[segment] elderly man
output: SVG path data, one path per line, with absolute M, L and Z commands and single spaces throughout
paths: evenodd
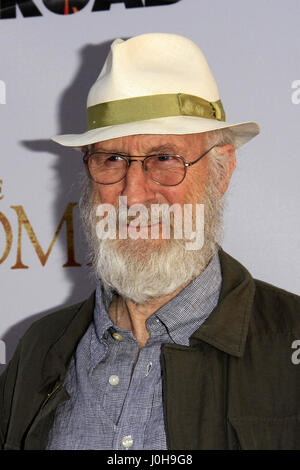
M 223 199 L 236 163 L 235 150 L 259 133 L 258 125 L 252 122 L 227 124 L 216 84 L 201 50 L 190 40 L 178 35 L 153 33 L 113 42 L 110 53 L 99 76 L 88 96 L 88 131 L 79 135 L 56 136 L 54 140 L 63 145 L 80 149 L 83 153 L 84 175 L 80 206 L 83 223 L 89 242 L 97 284 L 96 290 L 88 300 L 49 315 L 33 324 L 21 340 L 13 358 L 1 378 L 0 437 L 5 449 L 279 449 L 297 449 L 300 444 L 300 366 L 295 359 L 295 345 L 300 337 L 300 300 L 297 296 L 253 278 L 245 268 L 221 249 Z M 129 211 L 136 206 L 150 217 L 132 225 L 134 212 Z M 182 231 L 182 236 L 175 236 L 177 221 L 190 223 L 190 231 Z M 166 216 L 162 211 L 153 219 L 152 207 L 178 208 Z M 201 227 L 203 239 L 199 246 L 187 246 Z M 107 231 L 98 229 L 107 215 Z M 170 236 L 163 235 L 168 223 Z M 108 217 L 109 208 L 116 209 Z

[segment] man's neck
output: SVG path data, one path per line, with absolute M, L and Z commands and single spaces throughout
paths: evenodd
M 158 297 L 150 300 L 143 304 L 137 304 L 128 299 L 124 299 L 119 296 L 115 296 L 109 308 L 109 314 L 113 321 L 121 328 L 131 330 L 138 341 L 139 349 L 145 346 L 150 336 L 146 326 L 146 320 L 164 305 L 181 292 L 189 283 L 188 282 L 170 294 Z

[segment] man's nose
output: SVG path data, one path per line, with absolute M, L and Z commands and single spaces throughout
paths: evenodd
M 135 160 L 130 163 L 127 173 L 123 181 L 122 180 L 123 185 L 122 196 L 127 196 L 127 203 L 129 207 L 133 204 L 143 204 L 153 198 L 155 194 L 155 190 L 152 186 L 156 184 L 150 180 L 143 168 L 142 160 Z

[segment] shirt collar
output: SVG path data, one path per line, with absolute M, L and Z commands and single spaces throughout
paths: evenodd
M 222 278 L 220 263 L 218 254 L 215 254 L 210 261 L 205 270 L 173 298 L 159 309 L 155 314 L 166 327 L 171 338 L 176 344 L 189 345 L 189 338 L 194 332 L 208 317 L 217 304 L 221 288 Z M 148 323 L 153 322 L 153 317 L 149 317 Z

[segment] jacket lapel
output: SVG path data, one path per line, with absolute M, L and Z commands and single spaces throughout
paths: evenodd
M 163 371 L 163 388 L 168 449 L 226 449 L 233 438 L 229 434 L 227 419 L 228 403 L 227 373 L 229 362 L 232 355 L 238 360 L 244 352 L 255 289 L 254 280 L 245 268 L 226 253 L 221 250 L 219 251 L 222 273 L 222 287 L 218 304 L 209 317 L 191 337 L 189 347 L 173 344 L 164 344 L 163 349 L 162 365 Z
M 239 357 L 243 355 L 250 321 L 255 290 L 255 285 L 254 280 L 249 272 L 237 261 L 221 249 L 219 252 L 222 275 L 222 286 L 218 304 L 207 320 L 201 326 L 190 338 L 191 345 L 197 344 L 199 340 L 208 343 L 226 353 Z

